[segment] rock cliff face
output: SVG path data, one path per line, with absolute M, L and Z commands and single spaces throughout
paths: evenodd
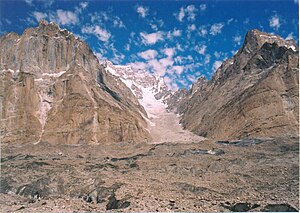
M 61 30 L 56 24 L 41 21 L 37 28 L 26 29 L 21 36 L 14 33 L 3 35 L 0 39 L 0 85 L 1 121 L 1 142 L 6 143 L 21 143 L 46 141 L 50 143 L 72 144 L 87 143 L 99 143 L 125 141 L 146 141 L 149 136 L 143 116 L 144 110 L 130 90 L 126 85 L 107 72 L 99 62 L 86 43 L 75 37 L 66 30 Z
M 291 40 L 287 41 L 277 36 L 264 33 L 257 30 L 252 30 L 247 33 L 243 47 L 238 52 L 233 58 L 227 60 L 219 67 L 210 81 L 200 78 L 193 86 L 191 90 L 183 95 L 176 105 L 169 103 L 169 108 L 176 111 L 182 115 L 181 122 L 183 126 L 199 135 L 211 138 L 220 139 L 232 139 L 250 137 L 267 137 L 289 135 L 298 135 L 299 123 L 299 79 L 299 68 L 298 48 L 295 42 Z

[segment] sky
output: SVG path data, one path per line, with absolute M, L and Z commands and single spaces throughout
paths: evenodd
M 232 0 L 188 1 L 154 0 L 150 1 L 116 0 L 87 0 L 83 1 L 75 0 L 0 0 L 0 35 L 10 32 L 21 34 L 27 27 L 36 27 L 41 19 L 57 22 L 62 29 L 66 29 L 87 42 L 100 61 L 109 60 L 118 65 L 130 65 L 135 69 L 143 69 L 163 77 L 166 83 L 174 90 L 181 88 L 187 88 L 201 76 L 210 78 L 225 59 L 230 58 L 241 48 L 247 31 L 257 29 L 265 32 L 279 35 L 285 39 L 293 39 L 299 44 L 299 23 L 298 0 Z

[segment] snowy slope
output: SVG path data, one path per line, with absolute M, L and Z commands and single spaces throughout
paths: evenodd
M 106 70 L 115 76 L 119 77 L 125 85 L 131 89 L 131 90 L 139 100 L 142 106 L 144 107 L 148 114 L 148 117 L 150 117 L 154 114 L 156 114 L 158 110 L 165 110 L 166 106 L 162 103 L 165 98 L 171 93 L 170 91 L 164 82 L 163 78 L 159 77 L 155 75 L 142 70 L 134 70 L 129 66 L 113 65 L 110 61 L 106 61 L 105 64 Z
M 104 65 L 107 71 L 119 78 L 129 87 L 136 96 L 141 104 L 144 108 L 147 113 L 148 118 L 144 118 L 148 121 L 148 129 L 152 137 L 154 143 L 173 142 L 180 143 L 197 142 L 203 140 L 203 138 L 183 129 L 179 123 L 179 117 L 175 114 L 166 110 L 167 106 L 164 101 L 171 93 L 162 78 L 141 70 L 135 71 L 129 66 L 113 65 L 111 62 L 107 61 Z

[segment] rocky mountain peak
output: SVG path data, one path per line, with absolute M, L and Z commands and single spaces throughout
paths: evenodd
M 40 76 L 45 73 L 49 73 L 51 74 L 63 72 L 68 70 L 72 63 L 76 63 L 82 65 L 87 71 L 92 73 L 99 69 L 99 65 L 98 60 L 89 47 L 85 42 L 78 39 L 70 32 L 66 30 L 62 30 L 58 25 L 52 22 L 49 23 L 43 20 L 42 20 L 36 28 L 29 28 L 25 30 L 21 36 L 19 36 L 12 34 L 5 35 L 0 38 L 2 47 L 3 47 L 0 51 L 0 69 L 4 69 L 4 68 L 29 72 Z
M 277 46 L 282 46 L 292 50 L 293 51 L 298 51 L 297 43 L 293 40 L 286 40 L 277 35 L 269 34 L 256 29 L 248 31 L 245 37 L 244 43 L 242 47 L 238 52 L 236 56 L 240 60 L 239 56 L 243 57 L 247 56 L 247 59 L 257 52 L 265 43 L 271 43 L 269 44 L 275 43 L 279 45 Z M 241 65 L 243 64 L 242 62 Z
M 212 79 L 207 82 L 205 79 L 198 79 L 189 92 L 183 99 L 176 93 L 176 97 L 171 97 L 172 102 L 167 102 L 175 105 L 169 106 L 170 109 L 182 114 L 181 124 L 186 128 L 202 136 L 224 139 L 232 138 L 255 137 L 274 136 L 290 134 L 298 134 L 299 124 L 299 113 L 298 109 L 299 103 L 299 66 L 298 47 L 294 41 L 281 38 L 280 36 L 264 33 L 257 30 L 251 30 L 246 34 L 244 43 L 242 47 L 233 58 L 225 60 L 213 75 Z
M 255 29 L 247 32 L 242 48 L 231 58 L 224 61 L 214 74 L 212 78 L 212 82 L 215 86 L 225 81 L 229 78 L 234 76 L 243 70 L 248 69 L 247 67 L 254 65 L 248 61 L 256 55 L 264 55 L 262 63 L 269 65 L 263 68 L 267 68 L 273 65 L 275 61 L 277 61 L 276 57 L 283 58 L 281 57 L 285 51 L 289 51 L 296 52 L 299 50 L 297 45 L 294 40 L 286 40 L 277 35 L 269 34 Z M 280 51 L 281 56 L 278 56 Z M 268 56 L 269 52 L 272 54 Z M 261 71 L 264 69 L 258 69 Z M 266 55 L 264 53 L 265 51 Z
M 198 78 L 197 82 L 194 83 L 191 88 L 191 94 L 193 94 L 198 91 L 202 89 L 201 88 L 205 87 L 207 85 L 208 81 L 208 79 L 204 76 L 202 76 Z
M 286 40 L 277 35 L 270 34 L 263 32 L 260 31 L 256 29 L 252 30 L 250 30 L 246 35 L 244 44 L 245 46 L 249 45 L 248 46 L 256 47 L 256 50 L 260 48 L 264 43 L 268 43 L 272 44 L 273 43 L 277 43 L 279 47 L 280 46 L 284 46 L 288 48 L 290 48 L 294 51 L 296 51 L 297 47 L 297 45 L 294 40 Z
M 144 110 L 130 90 L 125 84 L 115 78 L 105 70 L 91 50 L 85 42 L 75 38 L 71 32 L 61 29 L 56 23 L 41 21 L 37 27 L 26 29 L 21 36 L 11 33 L 0 37 L 0 78 L 3 83 L 0 86 L 0 97 L 3 97 L 3 112 L 0 118 L 0 126 L 4 138 L 1 138 L 3 142 L 37 142 L 46 141 L 50 143 L 61 143 L 65 144 L 113 142 L 126 141 L 145 141 L 149 136 L 145 127 L 146 123 L 143 118 Z

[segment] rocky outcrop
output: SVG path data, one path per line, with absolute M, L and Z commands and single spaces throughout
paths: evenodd
M 210 81 L 203 79 L 199 79 L 189 92 L 176 107 L 177 111 L 182 114 L 181 123 L 185 128 L 194 132 L 199 135 L 211 138 L 222 139 L 232 139 L 252 137 L 267 137 L 287 135 L 298 135 L 299 123 L 298 117 L 299 101 L 299 68 L 298 48 L 295 42 L 291 40 L 287 41 L 277 36 L 264 33 L 257 30 L 251 30 L 246 34 L 244 45 L 233 58 L 227 60 L 219 67 Z
M 0 39 L 0 74 L 1 82 L 0 87 L 1 109 L 1 142 L 6 143 L 21 143 L 46 141 L 50 143 L 75 144 L 86 143 L 99 143 L 125 141 L 145 141 L 150 136 L 145 128 L 147 124 L 143 118 L 144 110 L 129 88 L 119 80 L 117 80 L 100 65 L 96 57 L 86 43 L 77 38 L 66 30 L 62 30 L 54 23 L 48 23 L 42 20 L 37 28 L 26 29 L 21 36 L 14 33 L 3 35 Z

